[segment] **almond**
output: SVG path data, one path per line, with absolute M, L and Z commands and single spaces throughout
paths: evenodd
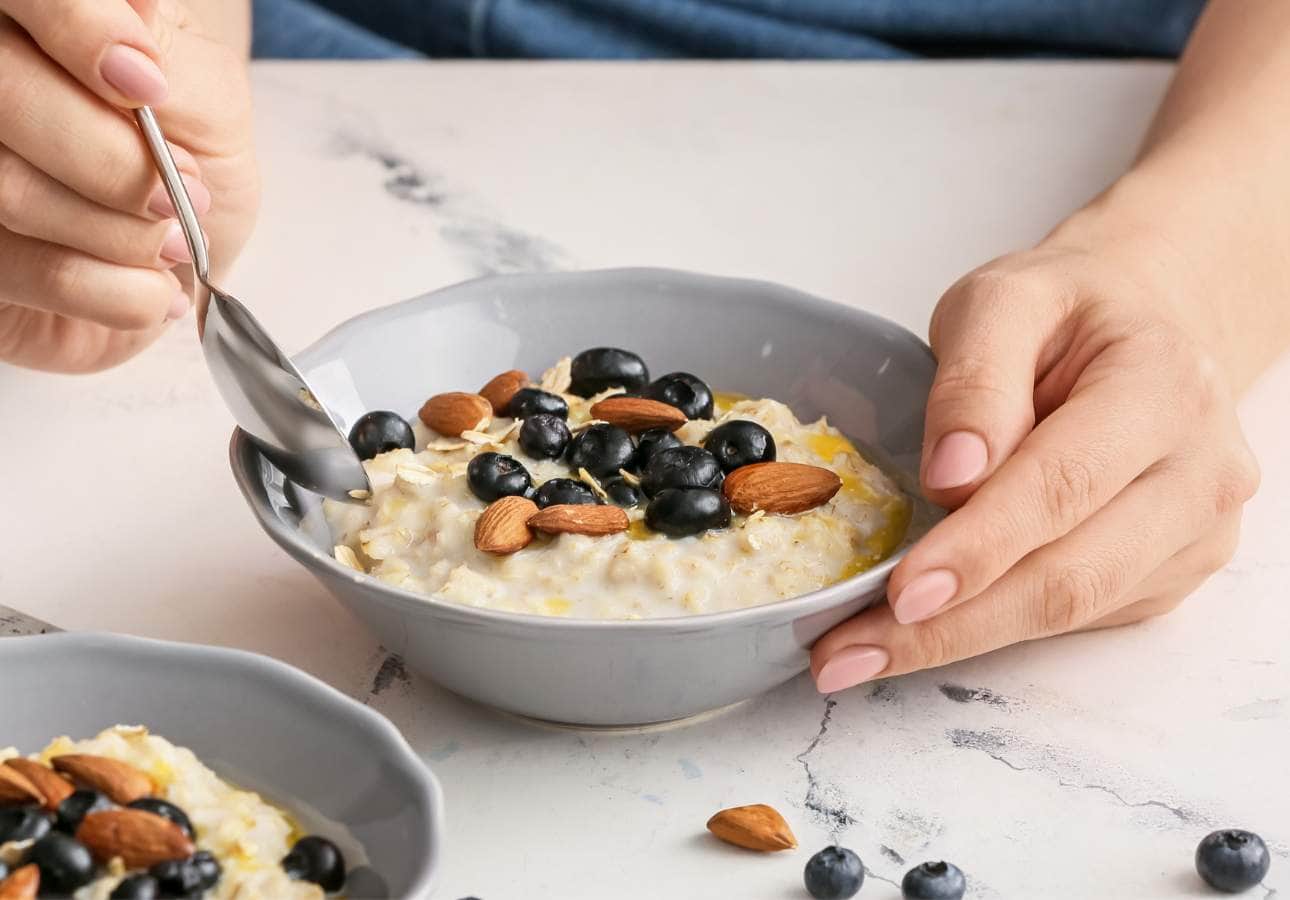
M 34 864 L 28 864 L 15 870 L 6 878 L 0 881 L 0 900 L 33 900 L 37 899 L 40 880 L 39 868 Z
M 723 492 L 735 511 L 742 514 L 749 514 L 757 510 L 778 514 L 791 514 L 803 512 L 819 506 L 831 499 L 841 487 L 842 482 L 837 474 L 827 468 L 788 462 L 766 462 L 751 464 L 735 469 L 726 476 Z
M 507 496 L 495 501 L 482 512 L 476 523 L 474 534 L 474 544 L 480 551 L 500 555 L 514 553 L 528 545 L 533 539 L 533 533 L 526 522 L 539 510 L 534 501 L 518 496 Z
M 625 510 L 615 506 L 583 504 L 557 504 L 538 511 L 528 520 L 529 527 L 550 534 L 566 533 L 597 536 L 626 531 L 630 524 Z
M 669 431 L 674 431 L 684 425 L 688 420 L 684 412 L 666 403 L 649 399 L 615 395 L 593 404 L 590 410 L 592 417 L 613 424 L 633 434 L 653 428 L 665 428 Z
M 16 768 L 5 765 L 0 767 L 0 806 L 15 805 L 25 805 L 31 803 L 35 803 L 43 806 L 48 798 L 24 775 Z
M 67 775 L 75 782 L 103 792 L 114 802 L 124 806 L 141 798 L 155 795 L 156 788 L 151 778 L 132 765 L 110 758 L 85 754 L 69 754 L 52 757 L 51 762 L 54 769 Z
M 529 378 L 525 372 L 518 370 L 509 370 L 494 377 L 479 391 L 479 395 L 489 401 L 494 416 L 504 416 L 513 396 L 522 388 L 529 384 Z
M 420 419 L 427 427 L 444 436 L 458 437 L 465 431 L 476 429 L 489 420 L 493 409 L 490 402 L 478 394 L 459 392 L 451 392 L 436 395 L 427 400 L 419 412 Z
M 86 846 L 100 863 L 106 863 L 119 856 L 128 869 L 147 868 L 164 861 L 185 859 L 196 851 L 193 842 L 177 824 L 159 815 L 139 809 L 116 809 L 89 813 L 75 832 L 76 839 Z
M 724 809 L 714 815 L 707 823 L 707 827 L 717 838 L 734 845 L 757 851 L 775 851 L 797 848 L 797 841 L 788 824 L 779 812 L 768 805 L 757 804 Z
M 48 811 L 52 812 L 56 811 L 60 803 L 74 791 L 74 786 L 48 766 L 27 758 L 17 757 L 6 761 L 4 765 L 16 770 L 30 781 L 45 798 L 43 806 Z

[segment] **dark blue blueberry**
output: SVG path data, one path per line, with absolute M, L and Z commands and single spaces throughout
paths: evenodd
M 397 449 L 413 449 L 415 445 L 415 438 L 413 430 L 409 423 L 396 413 L 387 411 L 373 411 L 364 415 L 356 421 L 349 435 L 349 441 L 361 460 L 371 459 L 379 454 Z
M 611 503 L 618 506 L 626 508 L 637 506 L 643 498 L 642 492 L 635 486 L 619 475 L 602 481 L 602 487 L 608 496 Z
M 194 837 L 194 832 L 191 822 L 183 810 L 173 804 L 159 798 L 147 797 L 135 801 L 129 804 L 129 808 L 138 809 L 153 813 L 169 820 L 180 827 L 190 839 Z
M 698 487 L 716 489 L 721 485 L 724 475 L 715 456 L 701 447 L 684 445 L 656 451 L 641 476 L 642 488 L 647 495 L 652 496 L 667 488 L 683 488 Z
M 616 348 L 593 348 L 582 352 L 573 358 L 571 368 L 572 383 L 569 392 L 582 397 L 589 397 L 613 387 L 620 387 L 633 391 L 644 387 L 649 381 L 649 371 L 641 357 L 628 351 Z
M 63 896 L 71 894 L 94 878 L 95 866 L 91 853 L 86 847 L 71 837 L 58 831 L 52 831 L 34 843 L 27 861 L 36 864 L 40 871 L 41 895 Z
M 961 870 L 952 864 L 941 861 L 923 863 L 909 870 L 905 875 L 901 883 L 902 897 L 906 900 L 962 900 L 966 891 L 966 880 Z
M 607 424 L 597 424 L 587 428 L 571 439 L 566 456 L 566 461 L 575 471 L 583 467 L 598 478 L 611 476 L 630 465 L 637 450 L 629 434 L 623 428 Z
M 472 457 L 467 468 L 467 481 L 472 493 L 487 504 L 505 496 L 527 495 L 532 486 L 530 474 L 522 464 L 510 456 L 492 452 L 484 452 Z
M 290 878 L 315 883 L 328 892 L 338 891 L 344 886 L 346 875 L 344 859 L 339 849 L 330 841 L 319 836 L 307 836 L 299 840 L 280 864 Z
M 653 428 L 645 431 L 637 436 L 637 449 L 632 464 L 636 471 L 643 471 L 648 465 L 654 454 L 665 449 L 683 446 L 683 442 L 672 432 L 664 428 Z
M 731 519 L 731 508 L 719 491 L 703 488 L 668 488 L 657 493 L 646 508 L 645 522 L 650 529 L 676 538 L 697 534 L 708 530 L 728 527 Z
M 865 877 L 864 867 L 859 857 L 850 850 L 832 845 L 820 851 L 810 858 L 804 869 L 804 881 L 807 891 L 817 900 L 845 900 L 852 897 L 860 890 Z
M 774 461 L 776 457 L 775 441 L 769 431 L 757 423 L 745 420 L 733 420 L 717 426 L 704 439 L 703 446 L 716 457 L 723 471 L 727 474 L 737 468 L 754 463 Z
M 147 874 L 139 873 L 128 876 L 119 883 L 110 895 L 110 900 L 158 900 L 161 896 L 161 889 L 158 880 Z
M 51 823 L 49 817 L 38 809 L 30 807 L 12 807 L 0 809 L 0 844 L 12 841 L 37 840 L 51 831 Z
M 542 413 L 553 415 L 565 420 L 568 416 L 568 403 L 558 395 L 535 388 L 522 388 L 514 394 L 507 407 L 506 413 L 513 418 L 525 418 Z
M 563 455 L 571 439 L 571 434 L 565 420 L 552 414 L 540 413 L 525 419 L 519 431 L 518 442 L 521 449 L 529 456 L 535 459 L 558 459 Z
M 215 886 L 220 880 L 222 873 L 222 867 L 211 852 L 204 850 L 198 850 L 188 861 L 189 865 L 195 868 L 200 879 L 201 889 L 206 890 Z
M 59 830 L 68 834 L 74 834 L 84 818 L 89 812 L 112 808 L 112 804 L 106 796 L 100 792 L 88 789 L 80 789 L 72 793 L 59 804 L 56 815 L 56 826 Z
M 536 489 L 532 496 L 533 500 L 540 509 L 553 505 L 576 504 L 597 504 L 598 499 L 589 486 L 580 481 L 566 478 L 555 478 L 545 482 Z
M 1195 856 L 1195 865 L 1198 873 L 1205 882 L 1217 890 L 1232 893 L 1244 891 L 1262 882 L 1270 867 L 1270 857 L 1268 849 L 1262 838 L 1248 831 L 1230 829 L 1212 832 L 1199 843 Z
M 707 384 L 693 375 L 683 372 L 675 372 L 660 377 L 645 388 L 642 393 L 644 397 L 666 403 L 679 409 L 690 419 L 711 419 L 714 411 L 714 401 L 712 393 Z

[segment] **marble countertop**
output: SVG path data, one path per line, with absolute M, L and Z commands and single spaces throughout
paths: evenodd
M 440 898 L 802 898 L 801 868 L 812 851 L 836 839 L 860 853 L 872 875 L 860 897 L 895 898 L 901 873 L 923 859 L 949 858 L 969 873 L 973 897 L 1139 898 L 1207 896 L 1191 870 L 1194 845 L 1211 828 L 1237 826 L 1262 832 L 1276 854 L 1262 897 L 1290 893 L 1290 609 L 1284 523 L 1290 514 L 1288 362 L 1268 374 L 1245 399 L 1242 417 L 1266 473 L 1237 556 L 1174 615 L 1131 629 L 1052 640 L 822 698 L 805 677 L 720 716 L 684 727 L 618 735 L 537 727 L 473 706 L 410 674 L 259 531 L 235 490 L 225 459 L 230 422 L 207 376 L 188 320 L 137 362 L 90 379 L 0 369 L 4 511 L 0 518 L 0 601 L 70 630 L 102 629 L 260 650 L 302 667 L 390 716 L 444 782 L 450 825 Z M 1162 64 L 906 65 L 266 64 L 254 71 L 266 198 L 260 227 L 231 284 L 290 349 L 302 347 L 336 322 L 362 310 L 484 272 L 647 264 L 767 278 L 874 310 L 922 333 L 939 292 L 970 266 L 1036 239 L 1064 213 L 1103 186 L 1126 164 L 1170 73 Z M 789 817 L 803 848 L 763 858 L 715 843 L 703 824 L 721 806 L 769 802 Z

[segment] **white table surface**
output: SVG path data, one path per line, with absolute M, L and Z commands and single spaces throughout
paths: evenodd
M 1290 515 L 1289 363 L 1277 367 L 1246 398 L 1243 420 L 1266 473 L 1236 558 L 1173 616 L 1132 629 L 1052 640 L 822 699 L 805 677 L 709 722 L 632 736 L 545 730 L 485 711 L 407 673 L 304 572 L 261 535 L 237 494 L 224 459 L 230 424 L 204 369 L 189 319 L 138 361 L 93 378 L 68 378 L 0 368 L 0 483 L 0 600 L 68 629 L 103 629 L 259 650 L 298 665 L 388 714 L 443 780 L 450 811 L 442 898 L 802 898 L 801 866 L 834 836 L 861 854 L 874 876 L 860 896 L 892 899 L 906 864 L 944 856 L 966 869 L 976 897 L 1206 897 L 1191 868 L 1195 842 L 1212 827 L 1244 826 L 1262 832 L 1277 854 L 1263 894 L 1290 891 L 1290 609 L 1284 523 Z M 257 65 L 255 75 L 265 196 L 261 225 L 231 284 L 288 348 L 299 348 L 350 314 L 486 271 L 649 264 L 768 278 L 877 311 L 922 333 L 938 293 L 968 267 L 1033 240 L 1125 166 L 1169 75 L 1164 65 L 991 65 Z M 767 801 L 788 815 L 803 848 L 765 858 L 719 846 L 702 827 L 718 807 Z M 987 689 L 974 700 L 950 699 L 945 685 Z

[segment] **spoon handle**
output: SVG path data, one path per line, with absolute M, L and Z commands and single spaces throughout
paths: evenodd
M 207 244 L 189 196 L 166 140 L 152 110 L 146 106 L 135 110 L 135 117 L 148 145 L 167 192 L 176 210 L 192 256 L 195 272 L 199 281 L 209 287 L 209 261 Z

